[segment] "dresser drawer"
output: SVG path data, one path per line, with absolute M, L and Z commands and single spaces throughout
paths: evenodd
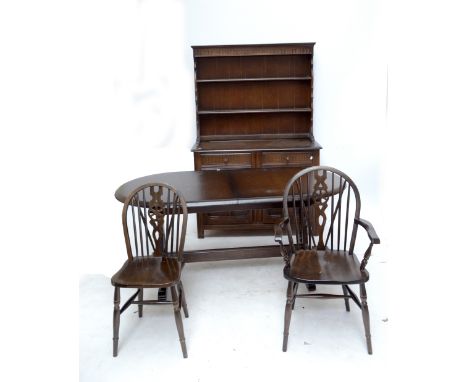
M 200 162 L 201 170 L 207 170 L 243 168 L 252 168 L 252 153 L 221 153 L 219 154 L 200 154 Z
M 253 210 L 239 210 L 241 211 L 220 212 L 203 214 L 204 222 L 205 225 L 221 225 L 244 224 L 249 224 L 253 223 Z
M 281 208 L 269 208 L 271 209 L 266 209 L 262 210 L 262 223 L 267 224 L 276 224 L 280 223 L 283 217 L 283 209 Z
M 280 152 L 262 152 L 261 160 L 262 166 L 260 167 L 284 167 L 291 166 L 306 167 L 320 164 L 319 163 L 319 155 L 318 151 L 298 152 L 299 151 L 289 152 L 282 151 Z

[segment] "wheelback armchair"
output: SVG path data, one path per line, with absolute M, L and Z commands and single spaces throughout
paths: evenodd
M 350 310 L 349 299 L 355 302 L 362 312 L 368 353 L 372 355 L 369 314 L 365 284 L 369 279 L 369 274 L 366 268 L 374 244 L 379 244 L 380 240 L 370 222 L 360 218 L 361 201 L 358 189 L 352 180 L 344 173 L 331 167 L 318 166 L 305 169 L 296 174 L 287 184 L 283 197 L 283 220 L 275 228 L 275 241 L 279 243 L 281 253 L 285 261 L 284 276 L 288 281 L 284 326 L 283 351 L 287 350 L 290 321 L 296 298 L 308 298 L 312 297 L 344 299 L 346 311 Z M 298 293 L 299 283 L 321 285 L 341 285 L 343 294 L 314 293 Z M 360 261 L 354 252 L 358 226 L 364 227 L 371 242 Z M 353 283 L 360 286 L 360 300 L 350 287 Z M 288 239 L 288 243 L 283 243 L 284 233 Z
M 112 277 L 111 282 L 115 288 L 114 299 L 113 326 L 113 355 L 117 357 L 119 336 L 120 316 L 132 303 L 138 305 L 139 318 L 143 316 L 143 305 L 173 304 L 175 319 L 184 358 L 188 357 L 187 352 L 180 309 L 184 310 L 185 318 L 188 314 L 183 286 L 180 279 L 183 262 L 184 246 L 187 222 L 187 210 L 185 198 L 171 186 L 163 183 L 150 183 L 137 188 L 125 199 L 122 215 L 122 221 L 128 259 L 117 273 Z M 168 302 L 165 298 L 154 300 L 144 300 L 143 292 L 145 288 L 170 288 L 172 300 Z M 120 288 L 137 288 L 136 292 L 120 307 Z

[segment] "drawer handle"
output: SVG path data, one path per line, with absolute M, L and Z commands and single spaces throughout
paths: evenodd
M 308 158 L 311 160 L 313 160 L 314 159 L 312 155 Z
M 285 156 L 287 157 L 285 158 L 288 163 L 290 159 L 289 156 Z
M 227 164 L 229 160 L 226 156 L 225 158 L 224 156 L 223 161 L 226 165 Z

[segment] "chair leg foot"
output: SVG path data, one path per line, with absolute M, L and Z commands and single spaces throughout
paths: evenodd
M 182 352 L 183 352 L 183 358 L 188 358 L 187 350 L 185 340 L 180 340 Z
M 294 283 L 290 281 L 288 283 L 287 296 L 287 300 L 285 308 L 284 328 L 283 339 L 283 345 L 282 349 L 285 353 L 287 350 L 289 331 L 290 322 L 291 318 L 292 310 L 294 300 L 293 295 L 294 297 Z
M 115 287 L 114 295 L 114 299 L 113 322 L 113 356 L 117 358 L 118 352 L 119 329 L 120 323 L 120 289 L 119 287 Z
M 171 293 L 173 304 L 174 310 L 174 314 L 180 342 L 183 355 L 184 359 L 188 357 L 183 327 L 182 319 L 180 311 L 179 300 L 177 293 L 176 287 L 175 286 L 171 286 Z
M 139 290 L 138 296 L 138 300 L 140 303 L 143 299 L 143 288 L 142 288 L 140 289 Z M 138 305 L 138 314 L 140 318 L 143 316 L 143 305 Z
M 288 333 L 285 333 L 283 336 L 283 343 L 282 350 L 283 352 L 287 352 L 288 338 Z
M 367 296 L 366 291 L 365 284 L 360 284 L 360 294 L 362 306 L 362 314 L 365 331 L 365 332 L 368 354 L 372 355 L 372 347 L 370 329 L 370 320 L 368 307 L 367 300 Z
M 349 298 L 345 298 L 345 307 L 347 312 L 349 312 L 350 311 Z M 349 291 L 348 293 L 347 287 L 346 285 L 342 285 L 343 294 L 346 296 L 349 296 Z

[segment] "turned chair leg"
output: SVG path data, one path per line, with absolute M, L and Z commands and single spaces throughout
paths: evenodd
M 138 301 L 141 302 L 143 301 L 143 288 L 140 288 L 139 290 L 138 297 Z M 143 313 L 143 306 L 144 305 L 140 304 L 138 306 L 138 314 L 140 318 L 142 317 Z
M 181 303 L 180 305 L 182 306 L 184 312 L 184 316 L 188 319 L 189 315 L 186 302 L 184 290 L 183 285 L 181 280 L 178 285 L 179 296 Z
M 344 298 L 345 302 L 345 307 L 348 312 L 350 311 L 349 298 Z M 342 285 L 343 294 L 346 296 L 349 296 L 349 293 L 346 285 Z
M 171 295 L 173 303 L 174 310 L 174 314 L 179 337 L 184 358 L 187 358 L 187 352 L 184 334 L 182 319 L 180 312 L 179 299 L 177 293 L 176 287 L 175 286 L 171 286 Z
M 295 298 L 297 291 L 299 283 L 298 285 L 298 283 L 294 283 L 293 290 L 293 296 L 292 309 L 293 311 L 295 307 L 296 297 Z
M 294 298 L 293 299 L 294 293 L 294 283 L 290 281 L 288 282 L 287 295 L 287 300 L 285 308 L 284 330 L 283 339 L 283 352 L 286 352 L 287 350 L 288 339 L 290 322 L 291 318 L 293 302 Z
M 367 297 L 365 285 L 363 282 L 361 285 L 360 283 L 360 294 L 362 306 L 362 315 L 364 324 L 366 340 L 367 344 L 368 354 L 372 354 L 371 334 L 370 333 L 370 322 L 368 306 L 367 301 Z
M 116 357 L 118 353 L 119 328 L 120 324 L 120 289 L 119 287 L 115 287 L 114 296 L 114 300 L 113 323 L 113 356 Z

